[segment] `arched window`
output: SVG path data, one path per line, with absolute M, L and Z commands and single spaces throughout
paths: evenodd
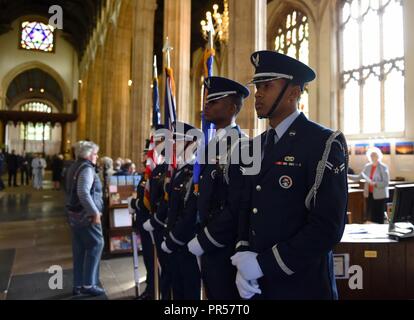
M 36 124 L 20 125 L 20 135 L 22 140 L 41 141 L 43 140 L 47 141 L 51 139 L 51 126 L 48 124 L 44 125 L 40 123 Z M 42 102 L 30 102 L 21 106 L 19 110 L 26 112 L 39 112 L 50 113 L 52 112 L 52 108 L 46 104 Z
M 40 22 L 33 22 L 25 21 L 21 23 L 20 47 L 23 49 L 30 50 L 34 50 L 48 52 L 54 52 L 54 27 Z
M 277 34 L 275 40 L 275 49 L 277 52 L 285 54 L 297 59 L 306 64 L 309 64 L 309 27 L 308 18 L 304 13 L 297 9 L 293 9 L 288 13 L 283 21 L 277 28 Z M 306 116 L 309 116 L 309 98 L 308 91 L 306 88 L 304 93 L 302 96 L 299 108 Z
M 402 0 L 343 0 L 340 8 L 341 60 L 341 102 L 343 113 L 343 129 L 346 134 L 351 135 L 384 136 L 402 133 L 405 129 L 405 75 L 403 8 Z

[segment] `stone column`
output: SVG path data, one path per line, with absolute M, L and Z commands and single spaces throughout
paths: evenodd
M 4 145 L 5 143 L 5 130 L 6 126 L 5 123 L 2 122 L 4 121 L 0 121 L 0 146 Z
M 134 6 L 132 52 L 132 77 L 131 98 L 130 127 L 131 129 L 129 143 L 129 147 L 132 160 L 138 163 L 141 158 L 141 154 L 145 146 L 145 140 L 149 137 L 150 133 L 152 102 L 152 92 L 151 88 L 152 78 L 152 65 L 154 50 L 153 46 L 154 36 L 154 25 L 155 11 L 157 7 L 156 0 L 136 0 Z M 159 60 L 163 57 L 157 57 Z
M 227 59 L 228 77 L 241 83 L 245 84 L 251 80 L 254 73 L 254 69 L 250 62 L 250 56 L 254 51 L 266 49 L 266 12 L 267 0 L 229 0 L 229 14 L 230 18 L 229 27 L 229 41 L 227 53 L 228 55 Z M 264 120 L 258 120 L 254 108 L 254 87 L 249 87 L 251 95 L 245 102 L 244 106 L 238 117 L 238 123 L 242 129 L 255 129 L 264 130 L 266 123 Z M 253 132 L 245 132 L 251 136 Z
M 92 118 L 91 125 L 91 139 L 97 143 L 101 145 L 100 137 L 101 125 L 102 103 L 102 88 L 103 78 L 102 80 L 103 72 L 103 53 L 104 49 L 100 45 L 94 62 L 94 68 L 93 66 L 94 74 L 93 87 L 91 103 L 91 108 L 92 112 L 91 117 Z
M 104 47 L 103 70 L 103 74 L 102 76 L 104 80 L 102 86 L 102 108 L 101 121 L 102 130 L 100 131 L 101 153 L 110 156 L 112 153 L 112 131 L 113 125 L 112 116 L 114 112 L 112 103 L 114 88 L 114 83 L 113 79 L 115 72 L 113 65 L 115 64 L 114 55 L 114 45 L 109 45 L 115 41 L 115 32 L 114 27 L 111 23 L 108 27 L 107 39 Z
M 64 155 L 66 151 L 67 145 L 67 123 L 62 123 L 61 126 L 61 153 Z
M 107 79 L 107 81 L 113 81 L 113 97 L 111 101 L 113 127 L 112 128 L 112 157 L 130 157 L 129 151 L 130 129 L 130 89 L 127 82 L 131 79 L 132 30 L 133 6 L 134 1 L 130 0 L 124 0 L 121 5 L 120 14 L 116 27 L 115 38 L 117 42 L 114 53 L 114 62 L 115 60 L 113 79 Z M 106 45 L 112 45 L 110 42 Z
M 78 112 L 79 116 L 77 122 L 77 140 L 83 140 L 85 139 L 87 134 L 86 130 L 87 120 L 87 103 L 88 81 L 88 73 L 89 72 L 85 71 L 81 78 L 82 82 L 79 87 L 79 103 Z
M 190 108 L 194 108 L 197 106 L 191 106 L 190 101 L 190 71 L 191 49 L 190 45 L 191 41 L 191 0 L 165 0 L 164 9 L 164 39 L 168 36 L 170 41 L 170 45 L 175 49 L 171 53 L 171 67 L 173 68 L 176 87 L 177 116 L 180 121 L 189 122 L 194 119 L 190 119 Z M 166 62 L 164 58 L 164 66 Z

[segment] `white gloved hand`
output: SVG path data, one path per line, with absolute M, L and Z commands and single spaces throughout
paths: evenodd
M 136 211 L 132 208 L 131 203 L 131 201 L 134 199 L 131 195 L 130 198 L 129 196 L 127 200 L 128 202 L 128 210 L 130 214 L 134 214 L 135 212 Z
M 144 230 L 145 230 L 149 232 L 151 232 L 155 230 L 151 223 L 150 219 L 148 219 L 143 225 Z
M 242 299 L 250 299 L 256 294 L 260 294 L 262 293 L 256 280 L 250 281 L 245 280 L 240 273 L 239 271 L 236 276 L 236 284 L 240 295 Z
M 165 241 L 163 241 L 161 245 L 161 249 L 166 253 L 169 254 L 173 253 L 172 252 L 167 246 Z
M 260 278 L 264 275 L 257 260 L 257 253 L 249 251 L 244 251 L 246 252 L 241 252 L 231 257 L 232 263 L 239 271 L 244 279 L 249 281 L 254 280 Z
M 194 255 L 198 257 L 204 254 L 204 251 L 201 246 L 197 238 L 198 237 L 195 237 L 187 244 L 188 250 Z

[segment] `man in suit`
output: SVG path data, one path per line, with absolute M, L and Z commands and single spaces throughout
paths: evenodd
M 232 263 L 238 268 L 237 285 L 242 298 L 273 299 L 337 299 L 337 294 L 333 266 L 332 248 L 342 239 L 347 209 L 347 167 L 348 159 L 347 144 L 342 134 L 323 127 L 308 120 L 298 109 L 298 103 L 303 92 L 305 84 L 315 79 L 316 75 L 311 68 L 295 59 L 272 51 L 259 51 L 252 54 L 251 61 L 256 70 L 253 81 L 256 87 L 255 106 L 258 117 L 269 119 L 269 129 L 257 138 L 262 147 L 262 161 L 260 174 L 248 177 L 244 194 L 240 220 L 238 251 L 232 258 Z
M 7 160 L 8 174 L 8 183 L 9 187 L 14 186 L 12 187 L 17 187 L 17 173 L 19 166 L 19 159 L 17 154 L 16 156 L 15 150 L 12 150 L 11 154 L 9 155 Z
M 235 120 L 242 107 L 244 99 L 249 96 L 249 90 L 244 86 L 229 79 L 218 77 L 211 77 L 206 79 L 205 84 L 207 91 L 207 97 L 204 116 L 206 120 L 214 124 L 217 132 L 205 151 L 206 164 L 201 166 L 201 170 L 197 208 L 201 228 L 196 237 L 188 243 L 189 251 L 201 259 L 201 272 L 208 300 L 240 299 L 235 283 L 236 269 L 231 263 L 230 258 L 234 253 L 237 236 L 238 215 L 244 178 L 239 163 L 232 163 L 231 158 L 233 151 L 239 150 L 240 140 L 243 135 Z

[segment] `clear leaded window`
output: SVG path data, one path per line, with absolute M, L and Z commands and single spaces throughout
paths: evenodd
M 28 50 L 34 50 L 48 52 L 54 52 L 54 27 L 40 22 L 34 22 L 24 21 L 21 25 L 21 31 L 20 48 Z
M 285 54 L 299 60 L 305 64 L 309 64 L 309 28 L 308 17 L 302 12 L 296 9 L 293 9 L 288 13 L 283 21 L 277 29 L 277 34 L 275 40 L 275 49 L 277 52 Z M 302 96 L 299 108 L 306 116 L 309 116 L 309 96 L 308 91 L 306 88 L 304 93 Z
M 341 54 L 341 102 L 343 109 L 343 128 L 345 133 L 349 135 L 380 135 L 400 133 L 405 130 L 405 70 L 404 47 L 403 5 L 401 0 L 342 0 L 340 16 Z
M 44 125 L 40 123 L 35 124 L 31 124 L 25 125 L 20 125 L 20 135 L 22 140 L 41 141 L 43 140 L 47 141 L 51 139 L 51 126 L 48 124 Z M 52 108 L 46 104 L 41 102 L 30 102 L 21 106 L 20 110 L 24 112 L 39 112 L 50 113 L 52 112 Z

